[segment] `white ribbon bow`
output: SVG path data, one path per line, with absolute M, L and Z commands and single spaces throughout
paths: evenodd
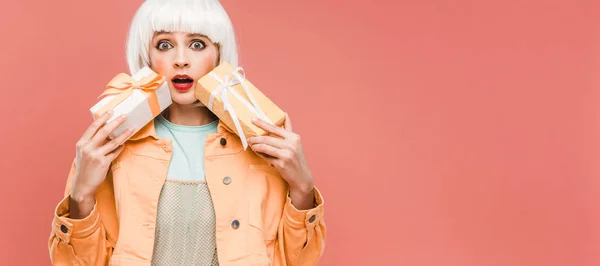
M 242 67 L 237 67 L 237 68 L 224 76 L 224 80 L 221 80 L 215 73 L 211 72 L 208 74 L 221 85 L 211 93 L 208 103 L 208 108 L 213 112 L 213 102 L 216 96 L 220 94 L 224 106 L 224 110 L 229 113 L 235 125 L 238 134 L 245 150 L 247 149 L 248 144 L 244 133 L 238 118 L 228 98 L 228 93 L 232 94 L 250 110 L 255 115 L 268 123 L 273 124 L 264 113 L 254 99 L 245 82 L 245 73 Z M 244 89 L 244 92 L 250 101 L 249 102 L 236 92 L 233 87 L 238 84 L 241 84 Z

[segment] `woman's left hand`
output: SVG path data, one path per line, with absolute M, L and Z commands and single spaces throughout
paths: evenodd
M 253 150 L 264 158 L 273 166 L 277 169 L 285 181 L 289 184 L 291 193 L 297 192 L 303 194 L 310 193 L 312 196 L 313 186 L 313 181 L 311 172 L 309 168 L 303 152 L 300 136 L 292 131 L 292 123 L 287 113 L 283 129 L 282 128 L 268 123 L 260 119 L 252 120 L 255 125 L 270 133 L 275 136 L 259 136 L 248 139 L 249 144 Z

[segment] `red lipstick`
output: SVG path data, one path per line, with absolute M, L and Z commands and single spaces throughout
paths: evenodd
M 179 74 L 174 76 L 171 80 L 172 83 L 174 88 L 179 91 L 186 91 L 193 87 L 194 83 L 194 81 L 190 76 L 186 75 Z

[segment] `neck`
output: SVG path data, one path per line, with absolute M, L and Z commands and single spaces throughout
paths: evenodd
M 163 115 L 167 120 L 174 124 L 182 125 L 187 126 L 199 126 L 208 124 L 216 120 L 218 118 L 206 107 L 202 105 L 198 106 L 194 104 L 182 105 L 174 102 L 164 111 Z

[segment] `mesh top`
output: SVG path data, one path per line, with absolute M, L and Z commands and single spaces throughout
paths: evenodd
M 157 266 L 170 265 L 218 265 L 218 261 L 215 240 L 215 214 L 207 184 L 203 182 L 183 181 L 173 181 L 167 180 L 160 194 L 158 209 L 154 250 L 152 264 Z

